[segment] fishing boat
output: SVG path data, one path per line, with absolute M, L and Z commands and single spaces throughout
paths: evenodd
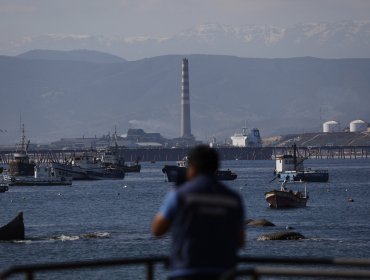
M 104 151 L 102 155 L 101 160 L 102 163 L 105 167 L 118 169 L 122 170 L 126 173 L 140 172 L 141 170 L 141 166 L 139 163 L 139 158 L 131 164 L 127 165 L 124 158 L 121 154 L 119 148 L 118 150 L 117 138 L 117 134 L 115 130 L 114 137 L 115 141 L 115 145 L 114 146 L 110 146 L 105 150 Z
M 317 170 L 309 168 L 305 168 L 303 163 L 307 158 L 302 157 L 298 155 L 297 150 L 296 143 L 293 146 L 293 155 L 289 154 L 278 156 L 276 157 L 276 161 L 274 173 L 275 177 L 281 182 L 285 181 L 285 180 L 289 181 L 293 181 L 314 182 L 327 182 L 329 179 L 329 175 L 328 170 Z
M 287 190 L 286 186 L 288 182 L 286 179 L 281 185 L 280 190 L 273 190 L 265 193 L 265 198 L 271 208 L 292 208 L 305 207 L 308 199 L 307 189 L 305 184 L 305 189 L 304 193 L 297 191 Z
M 94 180 L 117 179 L 124 179 L 125 173 L 123 169 L 118 168 L 104 164 L 101 159 L 97 157 L 90 151 L 89 152 L 85 152 L 81 155 L 77 156 L 73 156 L 66 164 L 71 168 L 66 172 L 75 180 Z
M 165 175 L 168 182 L 175 182 L 176 184 L 180 184 L 186 180 L 186 176 L 188 164 L 188 159 L 189 158 L 185 157 L 181 160 L 179 162 L 178 160 L 176 165 L 165 165 L 162 171 Z M 215 174 L 218 181 L 227 181 L 234 180 L 237 178 L 237 174 L 228 169 L 226 170 L 217 170 Z
M 9 183 L 2 180 L 0 182 L 0 193 L 3 193 L 9 190 Z
M 102 172 L 105 169 L 101 162 L 96 156 L 94 152 L 95 151 L 86 151 L 79 155 L 74 155 L 68 160 L 67 161 L 65 165 L 66 169 L 64 170 L 71 176 L 73 180 L 90 180 L 90 179 L 87 172 L 90 171 Z
M 22 126 L 22 134 L 20 143 L 17 148 L 17 149 L 9 163 L 9 175 L 12 176 L 33 176 L 34 172 L 35 162 L 31 161 L 28 155 L 28 148 L 30 143 L 29 139 L 27 142 L 26 140 L 24 124 Z
M 0 239 L 1 241 L 22 240 L 25 238 L 25 232 L 23 220 L 23 212 L 20 212 L 14 219 L 7 224 L 1 227 L 0 228 Z
M 0 192 L 5 192 L 9 190 L 9 183 L 5 180 L 3 175 L 0 175 Z M 3 172 L 3 168 L 1 166 L 0 168 L 0 174 L 4 173 Z
M 32 177 L 27 176 L 23 177 L 6 176 L 10 186 L 63 186 L 72 184 L 72 178 L 67 171 L 68 167 L 64 166 L 63 164 L 57 163 L 44 163 L 34 166 L 34 176 Z

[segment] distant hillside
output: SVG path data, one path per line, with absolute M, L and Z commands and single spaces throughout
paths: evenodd
M 83 61 L 32 59 L 20 57 L 0 57 L 0 84 L 1 110 L 0 129 L 6 129 L 7 133 L 0 133 L 0 142 L 15 141 L 19 136 L 19 119 L 20 113 L 25 122 L 28 136 L 34 141 L 50 141 L 64 137 L 101 135 L 113 130 L 116 125 L 119 132 L 124 132 L 130 127 L 140 127 L 149 132 L 158 131 L 166 137 L 175 137 L 179 135 L 180 109 L 181 60 L 183 56 L 171 55 L 117 63 L 95 63 Z M 344 125 L 355 119 L 370 120 L 369 106 L 370 102 L 370 59 L 319 59 L 310 57 L 285 59 L 253 59 L 228 56 L 200 55 L 189 55 L 191 116 L 193 133 L 199 139 L 209 139 L 214 136 L 222 142 L 247 122 L 249 128 L 255 127 L 260 128 L 262 136 L 277 135 L 321 130 L 321 122 L 330 119 L 338 120 Z
M 102 63 L 114 63 L 125 62 L 126 60 L 117 56 L 106 53 L 96 51 L 86 50 L 57 51 L 53 50 L 42 50 L 32 50 L 19 55 L 17 57 L 23 58 L 41 60 L 52 60 L 75 61 L 80 61 Z

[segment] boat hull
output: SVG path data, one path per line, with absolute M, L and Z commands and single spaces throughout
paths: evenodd
M 68 173 L 72 178 L 74 180 L 90 180 L 88 176 L 86 171 L 78 167 L 79 168 L 72 168 L 72 170 L 69 170 Z
M 12 160 L 9 164 L 9 175 L 12 176 L 32 176 L 34 173 L 35 164 L 34 163 L 30 163 L 27 161 Z
M 308 198 L 306 197 L 300 197 L 296 196 L 293 192 L 273 190 L 269 192 L 265 193 L 265 198 L 271 208 L 294 208 L 305 207 L 307 203 Z
M 116 169 L 112 170 L 106 169 L 102 171 L 93 171 L 87 170 L 86 173 L 89 180 L 120 180 L 124 179 L 125 175 L 125 172 L 122 170 Z
M 63 178 L 49 179 L 37 179 L 33 177 L 23 178 L 15 178 L 13 177 L 11 181 L 9 183 L 10 186 L 65 186 L 72 185 L 72 180 L 71 178 L 67 178 L 61 177 Z
M 173 182 L 180 183 L 186 180 L 187 167 L 181 167 L 174 165 L 165 165 L 162 171 L 166 176 L 168 182 Z M 216 173 L 217 180 L 223 181 L 227 181 L 234 180 L 237 178 L 237 174 L 234 173 L 229 170 L 217 170 Z
M 24 240 L 25 236 L 25 232 L 23 220 L 23 212 L 20 212 L 14 219 L 4 226 L 0 228 L 0 240 L 4 241 L 19 240 Z
M 124 172 L 129 173 L 139 173 L 141 170 L 141 165 L 139 164 L 136 164 L 132 165 L 124 165 Z
M 300 171 L 294 172 L 296 171 L 278 173 L 277 176 L 280 182 L 282 182 L 286 180 L 292 182 L 292 181 L 299 182 L 299 181 L 306 182 L 328 182 L 329 178 L 329 174 L 327 170 L 312 170 L 308 171 Z

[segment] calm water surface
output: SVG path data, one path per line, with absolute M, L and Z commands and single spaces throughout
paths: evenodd
M 0 224 L 5 224 L 23 210 L 26 230 L 26 241 L 17 243 L 0 242 L 0 270 L 16 264 L 20 264 L 59 261 L 88 260 L 100 258 L 111 258 L 154 255 L 167 255 L 169 250 L 169 236 L 162 239 L 152 239 L 149 230 L 151 219 L 158 209 L 165 195 L 172 187 L 171 183 L 165 183 L 161 170 L 164 164 L 160 162 L 154 164 L 144 163 L 140 174 L 130 174 L 122 181 L 74 182 L 72 187 L 12 187 L 8 192 L 0 194 Z M 310 196 L 307 208 L 284 210 L 270 209 L 264 199 L 264 192 L 280 186 L 277 182 L 268 183 L 273 177 L 274 161 L 231 161 L 223 162 L 223 168 L 229 168 L 238 174 L 238 179 L 227 184 L 243 196 L 248 218 L 266 218 L 278 226 L 272 229 L 260 228 L 250 228 L 247 232 L 247 247 L 240 252 L 244 255 L 266 256 L 355 257 L 370 258 L 370 159 L 352 160 L 313 160 L 305 162 L 307 167 L 328 169 L 330 173 L 330 183 L 312 183 L 308 185 Z M 86 271 L 82 273 L 56 274 L 40 274 L 37 279 L 143 279 L 142 269 L 134 268 L 118 268 L 107 270 Z M 282 230 L 289 224 L 308 238 L 301 241 L 280 241 L 270 242 L 256 241 L 257 237 L 266 232 Z M 158 271 L 158 279 L 165 279 L 165 272 Z M 297 187 L 303 190 L 304 186 L 298 183 Z M 348 202 L 349 197 L 353 198 L 354 202 Z

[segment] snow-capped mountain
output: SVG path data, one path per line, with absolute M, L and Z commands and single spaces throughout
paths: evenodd
M 334 23 L 303 23 L 288 27 L 284 27 L 265 25 L 253 25 L 233 26 L 217 24 L 203 24 L 167 37 L 140 36 L 134 37 L 113 37 L 79 34 L 49 34 L 36 37 L 27 37 L 15 42 L 0 43 L 0 54 L 15 54 L 32 49 L 54 49 L 58 50 L 87 49 L 108 52 L 131 60 L 160 55 L 185 53 L 220 54 L 248 57 L 285 57 L 310 56 L 327 58 L 360 57 L 370 57 L 370 20 L 360 21 L 347 20 Z

